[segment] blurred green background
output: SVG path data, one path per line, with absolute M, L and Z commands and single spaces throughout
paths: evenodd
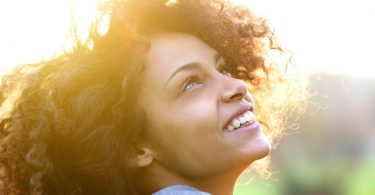
M 294 55 L 294 62 L 300 67 L 300 71 L 307 74 L 311 84 L 313 95 L 304 114 L 299 115 L 299 130 L 287 129 L 287 135 L 282 138 L 276 150 L 272 151 L 272 163 L 273 177 L 267 181 L 257 177 L 252 183 L 236 187 L 235 195 L 249 195 L 253 194 L 280 195 L 375 195 L 375 61 L 374 56 L 375 34 L 375 1 L 367 0 L 317 0 L 313 1 L 289 0 L 232 0 L 237 3 L 247 5 L 254 11 L 266 17 L 275 28 L 275 33 L 284 47 L 291 50 Z
M 235 195 L 263 194 L 268 195 L 341 195 L 375 195 L 375 79 L 361 77 L 315 73 L 310 76 L 310 81 L 315 95 L 310 99 L 307 111 L 298 117 L 300 126 L 298 130 L 289 129 L 277 147 L 272 153 L 272 168 L 273 174 L 272 178 L 267 180 L 258 178 L 246 185 L 236 186 Z

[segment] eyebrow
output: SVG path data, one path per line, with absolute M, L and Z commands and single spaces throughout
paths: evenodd
M 196 62 L 193 62 L 186 64 L 177 69 L 176 71 L 172 73 L 172 74 L 166 82 L 165 85 L 168 84 L 168 83 L 174 76 L 180 72 L 185 71 L 189 71 L 202 69 L 202 67 L 200 63 Z
M 193 62 L 186 64 L 177 69 L 176 71 L 172 73 L 168 80 L 166 81 L 165 85 L 177 74 L 180 72 L 185 71 L 189 71 L 202 69 L 202 67 L 200 63 L 196 62 Z M 215 61 L 215 65 L 221 58 L 222 60 L 222 56 L 218 53 L 217 52 L 214 56 Z

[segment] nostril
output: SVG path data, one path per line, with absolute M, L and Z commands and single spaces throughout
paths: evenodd
M 232 100 L 234 100 L 243 98 L 243 94 L 239 93 L 237 93 L 233 95 L 229 98 Z
M 246 85 L 247 84 L 243 81 L 238 79 L 228 78 L 231 80 L 225 80 L 231 82 L 225 82 L 225 87 L 223 87 L 223 91 L 222 96 L 224 101 L 236 101 L 241 100 L 247 95 L 248 91 Z

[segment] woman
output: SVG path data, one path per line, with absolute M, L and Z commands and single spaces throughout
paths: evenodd
M 270 150 L 270 144 L 280 137 L 284 123 L 283 115 L 292 102 L 297 107 L 304 96 L 296 90 L 302 89 L 301 85 L 285 78 L 286 73 L 278 64 L 267 61 L 266 54 L 273 50 L 282 51 L 275 43 L 272 34 L 265 21 L 252 15 L 245 7 L 235 7 L 224 1 L 181 0 L 176 2 L 156 0 L 128 0 L 111 2 L 105 11 L 111 15 L 109 30 L 104 36 L 96 32 L 95 24 L 88 41 L 84 45 L 77 41 L 77 46 L 71 51 L 54 59 L 36 64 L 22 66 L 4 78 L 1 88 L 1 189 L 4 194 L 226 194 L 232 194 L 237 177 L 253 162 L 266 156 Z

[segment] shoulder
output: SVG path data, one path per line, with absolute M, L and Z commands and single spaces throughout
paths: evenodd
M 152 195 L 212 195 L 206 192 L 203 192 L 197 189 L 190 186 L 180 185 L 175 185 L 171 186 L 164 188 L 159 191 L 153 193 Z

